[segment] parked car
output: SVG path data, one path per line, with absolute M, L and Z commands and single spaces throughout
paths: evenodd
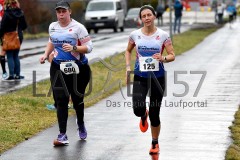
M 142 26 L 142 22 L 139 16 L 139 14 L 140 8 L 132 8 L 128 10 L 127 15 L 125 18 L 125 27 L 131 28 L 134 27 L 134 28 L 137 27 L 137 28 Z
M 123 32 L 124 30 L 124 23 L 125 11 L 123 7 L 124 5 L 125 0 L 93 0 L 89 2 L 86 9 L 85 18 L 85 25 L 89 33 L 92 28 L 96 34 L 97 33 L 99 29 L 110 28 L 112 28 L 116 33 L 118 28 Z

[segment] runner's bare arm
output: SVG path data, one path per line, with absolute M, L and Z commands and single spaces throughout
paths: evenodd
M 131 68 L 131 53 L 134 47 L 134 44 L 133 44 L 129 42 L 128 41 L 128 45 L 127 48 L 125 52 L 126 66 L 126 70 L 129 70 L 130 72 Z
M 125 52 L 126 66 L 126 84 L 128 84 L 130 80 L 130 73 L 129 73 L 131 70 L 131 53 L 134 47 L 134 44 L 133 44 L 129 42 L 128 41 L 128 45 L 127 48 Z
M 71 44 L 64 43 L 63 46 L 62 45 L 64 51 L 67 52 L 72 52 L 72 51 L 80 53 L 88 53 L 89 51 L 87 50 L 89 50 L 87 46 L 86 45 L 78 46 L 76 44 L 76 50 L 74 50 L 74 46 L 70 45 Z
M 166 56 L 162 56 L 162 55 L 161 53 L 157 53 L 153 55 L 153 58 L 161 62 L 165 63 L 170 62 L 175 60 L 175 56 L 174 51 L 172 44 L 168 44 L 164 47 L 166 47 L 166 50 L 168 55 Z
M 170 44 L 168 44 L 164 47 L 166 47 L 167 54 L 168 54 L 165 58 L 164 56 L 164 61 L 169 62 L 176 60 L 175 59 L 175 55 L 173 46 L 170 42 Z
M 41 56 L 39 60 L 41 64 L 45 63 L 45 61 L 54 49 L 54 45 L 50 42 L 48 42 L 46 47 L 45 50 L 44 54 Z

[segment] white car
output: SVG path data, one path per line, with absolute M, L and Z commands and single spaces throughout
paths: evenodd
M 96 34 L 97 33 L 99 29 L 108 28 L 112 28 L 116 33 L 118 28 L 123 32 L 124 30 L 124 19 L 125 15 L 124 14 L 124 10 L 122 7 L 122 1 L 120 0 L 93 0 L 89 2 L 86 9 L 85 18 L 85 25 L 89 33 L 92 28 Z

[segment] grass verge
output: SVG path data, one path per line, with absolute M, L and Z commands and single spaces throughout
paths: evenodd
M 52 96 L 47 96 L 49 92 L 50 88 L 49 80 L 45 80 L 40 82 L 36 84 L 36 93 L 42 94 L 42 97 L 38 96 L 39 97 L 34 96 L 33 91 L 33 86 L 31 85 L 24 88 L 15 92 L 0 96 L 0 123 L 0 153 L 1 153 L 11 148 L 17 144 L 32 137 L 32 136 L 56 123 L 56 113 L 52 111 L 46 110 L 46 104 L 53 103 Z M 124 53 L 113 56 L 104 60 L 105 64 L 102 62 L 97 62 L 91 65 L 93 75 L 92 80 L 92 90 L 90 94 L 85 98 L 85 106 L 88 107 L 94 104 L 100 100 L 108 96 L 118 90 L 121 86 L 125 86 L 125 64 Z M 218 28 L 212 27 L 214 28 L 203 29 L 196 29 L 188 31 L 178 35 L 174 35 L 173 39 L 174 43 L 174 47 L 176 55 L 178 55 L 192 48 L 203 40 L 207 36 L 216 30 Z M 135 58 L 135 54 L 132 54 L 132 67 L 134 64 Z M 73 109 L 69 111 L 70 115 L 74 115 Z
M 229 130 L 230 128 L 232 134 L 231 138 L 233 139 L 233 142 L 229 147 L 226 153 L 225 159 L 228 160 L 239 160 L 240 158 L 240 105 L 239 108 L 237 112 L 236 111 L 234 118 L 236 119 L 233 122 L 232 126 L 229 127 Z

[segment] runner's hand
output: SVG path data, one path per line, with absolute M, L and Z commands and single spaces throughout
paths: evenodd
M 39 60 L 40 63 L 43 64 L 46 62 L 44 61 L 48 58 L 44 55 L 40 57 Z
M 161 62 L 163 62 L 164 61 L 163 56 L 159 53 L 155 53 L 152 57 L 157 60 Z
M 73 46 L 67 43 L 64 43 L 62 46 L 62 47 L 65 52 L 69 52 L 73 51 Z

